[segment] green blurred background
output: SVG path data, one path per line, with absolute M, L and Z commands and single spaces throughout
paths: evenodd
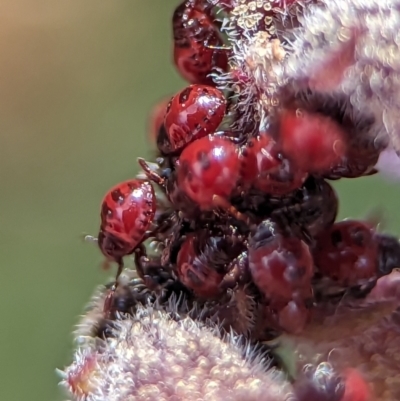
M 1 0 L 0 5 L 0 230 L 1 267 L 0 311 L 2 320 L 0 334 L 0 401 L 37 401 L 66 399 L 57 386 L 58 379 L 53 370 L 68 363 L 71 356 L 71 330 L 96 285 L 104 282 L 111 274 L 100 270 L 102 258 L 95 246 L 82 242 L 82 233 L 97 234 L 99 206 L 102 196 L 109 187 L 137 173 L 136 156 L 151 156 L 147 133 L 147 117 L 151 106 L 161 98 L 174 92 L 184 85 L 171 64 L 171 14 L 177 0 Z M 400 213 L 397 209 L 397 198 L 400 194 L 400 184 L 387 183 L 375 177 L 337 183 L 341 199 L 341 216 L 363 217 L 373 209 L 380 208 L 384 214 L 387 229 L 400 233 Z

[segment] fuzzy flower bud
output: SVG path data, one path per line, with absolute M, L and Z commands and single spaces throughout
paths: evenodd
M 76 400 L 99 401 L 117 401 L 138 400 L 155 401 L 190 400 L 237 401 L 241 400 L 256 401 L 282 401 L 290 399 L 291 388 L 276 371 L 265 369 L 265 361 L 248 347 L 239 346 L 238 338 L 229 335 L 225 340 L 220 338 L 216 327 L 210 328 L 187 317 L 176 321 L 166 311 L 158 311 L 150 307 L 139 307 L 135 315 L 115 322 L 113 335 L 105 340 L 76 352 L 74 361 L 63 373 L 63 384 Z
M 325 305 L 314 316 L 314 320 L 301 335 L 294 337 L 285 337 L 281 339 L 281 345 L 285 345 L 292 349 L 297 357 L 295 363 L 299 363 L 297 384 L 299 393 L 309 392 L 314 387 L 314 392 L 326 388 L 326 377 L 330 378 L 327 383 L 331 386 L 335 385 L 336 391 L 331 390 L 328 394 L 343 393 L 344 382 L 349 382 L 346 387 L 347 396 L 343 398 L 337 397 L 339 401 L 368 400 L 372 393 L 379 401 L 392 401 L 400 398 L 400 350 L 398 344 L 400 333 L 400 310 L 397 305 L 400 298 L 399 286 L 400 272 L 394 272 L 389 275 L 379 279 L 376 286 L 366 299 L 358 302 L 348 302 L 344 299 L 340 305 Z M 348 396 L 352 392 L 359 393 L 359 398 Z M 337 371 L 342 373 L 342 381 L 338 380 Z M 325 375 L 317 374 L 318 370 Z M 305 384 L 312 383 L 311 387 Z

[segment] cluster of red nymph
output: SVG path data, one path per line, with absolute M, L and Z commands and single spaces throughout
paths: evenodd
M 187 0 L 177 7 L 172 18 L 174 45 L 173 58 L 178 71 L 190 84 L 170 99 L 162 101 L 152 113 L 151 135 L 159 157 L 152 161 L 139 160 L 141 174 L 110 189 L 103 199 L 98 245 L 107 260 L 118 264 L 118 273 L 104 304 L 104 320 L 112 321 L 118 312 L 126 312 L 135 305 L 135 300 L 128 299 L 119 282 L 125 256 L 134 255 L 137 277 L 160 302 L 167 302 L 170 296 L 183 297 L 189 304 L 206 305 L 207 312 L 198 315 L 205 318 L 216 317 L 223 329 L 244 335 L 252 342 L 268 341 L 282 333 L 301 333 L 311 318 L 315 306 L 325 302 L 334 302 L 349 293 L 356 297 L 364 297 L 371 291 L 380 277 L 388 274 L 400 264 L 400 245 L 396 237 L 379 233 L 372 222 L 349 220 L 337 222 L 338 198 L 328 180 L 359 177 L 371 174 L 385 143 L 359 135 L 345 116 L 324 106 L 310 110 L 300 107 L 297 97 L 283 96 L 283 104 L 268 99 L 268 93 L 261 91 L 254 53 L 265 38 L 276 64 L 285 59 L 285 48 L 274 26 L 274 13 L 290 13 L 291 7 L 296 7 L 296 1 Z M 223 38 L 221 17 L 237 25 L 229 27 L 227 38 Z M 240 48 L 240 35 L 251 44 Z M 257 45 L 250 41 L 257 36 Z

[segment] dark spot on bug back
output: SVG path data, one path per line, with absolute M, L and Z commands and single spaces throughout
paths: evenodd
M 131 182 L 130 181 L 127 185 L 131 192 L 132 191 L 133 191 L 138 188 L 138 185 L 135 183 Z
M 145 203 L 147 207 L 152 208 L 153 204 L 153 201 L 147 200 L 146 199 Z M 148 214 L 146 215 L 151 215 L 152 211 L 150 210 L 146 212 Z
M 112 218 L 113 214 L 112 210 L 108 207 L 107 203 L 104 202 L 102 205 L 101 215 L 102 215 L 103 217 Z
M 343 239 L 342 240 L 342 235 L 340 231 L 341 230 L 334 230 L 333 232 L 332 230 L 331 237 L 332 245 L 336 247 L 337 246 L 341 243 Z
M 351 237 L 354 243 L 355 244 L 361 247 L 362 247 L 366 245 L 366 241 L 365 234 L 361 228 L 357 227 L 358 228 L 354 228 L 351 233 Z
M 201 163 L 202 170 L 206 170 L 210 168 L 211 164 L 210 160 L 207 153 L 203 151 L 200 151 L 197 156 L 197 160 Z
M 181 104 L 185 103 L 188 99 L 193 89 L 190 87 L 188 87 L 182 91 L 179 96 L 179 103 Z M 168 112 L 168 107 L 167 110 Z
M 111 192 L 111 197 L 113 200 L 114 201 L 120 203 L 124 200 L 124 196 L 120 190 L 121 189 L 117 189 Z

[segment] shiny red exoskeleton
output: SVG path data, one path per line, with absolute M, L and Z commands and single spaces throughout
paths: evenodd
M 195 140 L 208 135 L 214 133 L 224 118 L 226 109 L 226 101 L 222 92 L 217 89 L 210 86 L 202 85 L 190 85 L 175 95 L 168 104 L 164 120 L 164 124 L 166 135 L 159 135 L 157 142 L 159 150 L 164 154 L 169 154 L 178 152 L 191 142 Z
M 265 193 L 277 196 L 287 194 L 300 187 L 308 176 L 307 172 L 303 171 L 293 164 L 290 160 L 286 158 L 280 153 L 276 141 L 266 132 L 262 132 L 255 137 L 250 139 L 242 149 L 241 154 L 241 179 L 244 188 L 251 186 Z
M 179 250 L 177 254 L 175 266 L 176 274 L 181 282 L 198 296 L 204 298 L 212 298 L 222 294 L 226 288 L 234 287 L 248 277 L 246 266 L 247 261 L 242 261 L 241 254 L 245 253 L 245 247 L 242 241 L 232 233 L 215 232 L 211 232 L 207 229 L 201 229 L 194 232 L 190 232 L 184 237 L 183 241 L 179 241 Z M 230 274 L 234 270 L 235 274 L 235 282 L 230 283 Z M 213 225 L 215 229 L 217 223 L 214 221 Z
M 323 173 L 327 172 L 334 167 L 339 165 L 343 156 L 345 155 L 347 145 L 345 133 L 338 123 L 329 117 L 316 113 L 312 113 L 296 110 L 288 110 L 281 114 L 280 120 L 279 139 L 284 154 L 291 159 L 296 166 L 302 170 L 312 173 Z
M 102 252 L 108 260 L 117 262 L 119 266 L 117 278 L 121 272 L 123 265 L 122 260 L 124 256 L 131 254 L 142 244 L 153 221 L 156 210 L 156 200 L 154 190 L 149 181 L 137 179 L 133 179 L 121 183 L 115 186 L 108 191 L 103 200 L 101 208 L 101 222 L 100 231 L 98 237 L 98 244 Z
M 176 8 L 172 18 L 173 26 L 174 48 L 174 62 L 179 72 L 184 79 L 191 83 L 214 85 L 209 74 L 213 72 L 215 68 L 226 71 L 228 67 L 228 50 L 223 46 L 224 44 L 217 27 L 210 12 L 212 7 L 208 2 L 196 0 L 186 0 Z
M 322 274 L 347 286 L 358 285 L 361 281 L 370 279 L 378 275 L 378 241 L 376 240 L 374 228 L 370 225 L 363 222 L 352 220 L 346 220 L 332 225 L 330 229 L 322 233 L 318 236 L 315 248 L 313 253 L 315 264 L 318 269 Z
M 178 184 L 177 179 L 177 171 L 174 171 L 169 177 L 165 184 L 165 192 L 167 197 L 173 206 L 175 210 L 179 210 L 186 218 L 193 219 L 197 218 L 200 214 L 200 210 L 199 205 L 192 201 L 192 200 L 181 188 Z
M 152 145 L 156 143 L 159 137 L 165 136 L 164 117 L 169 103 L 171 98 L 170 96 L 162 99 L 157 103 L 156 103 L 152 109 L 148 119 L 148 138 Z
M 165 171 L 153 171 L 148 164 L 143 158 L 139 158 L 138 163 L 150 181 L 156 183 L 162 190 L 171 204 L 174 210 L 179 211 L 185 218 L 194 219 L 199 216 L 200 212 L 199 206 L 191 200 L 185 192 L 179 187 L 177 180 L 177 171 L 174 169 L 173 171 L 169 170 Z
M 308 319 L 308 310 L 305 304 L 313 298 L 311 282 L 314 272 L 312 255 L 307 244 L 295 236 L 282 232 L 279 226 L 271 220 L 266 220 L 260 223 L 249 240 L 248 255 L 249 267 L 254 283 L 269 302 L 269 308 L 274 312 L 279 327 L 291 332 L 296 332 L 302 330 Z
M 188 234 L 181 247 L 178 254 L 176 268 L 178 278 L 185 286 L 193 291 L 197 295 L 201 297 L 214 297 L 220 293 L 220 288 L 219 286 L 224 276 L 223 271 L 218 271 L 218 267 L 210 263 L 210 255 L 202 253 L 204 250 L 199 249 L 199 233 L 191 233 Z
M 214 208 L 216 204 L 216 199 L 227 199 L 234 190 L 238 180 L 240 171 L 240 165 L 238 151 L 238 147 L 229 140 L 221 136 L 213 136 L 209 135 L 194 142 L 187 146 L 183 151 L 178 161 L 177 180 L 179 187 L 183 191 L 203 210 L 209 210 Z
M 307 245 L 302 241 L 296 237 L 282 234 L 276 224 L 267 220 L 260 224 L 255 233 L 249 240 L 249 267 L 255 283 L 265 295 L 269 298 L 286 302 L 292 299 L 294 295 L 303 298 L 310 296 L 310 282 L 313 272 L 313 261 L 311 253 Z

